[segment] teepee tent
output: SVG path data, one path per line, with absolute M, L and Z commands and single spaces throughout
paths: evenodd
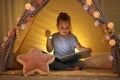
M 11 54 L 13 54 L 13 47 L 14 49 L 14 53 L 15 53 L 19 50 L 21 49 L 22 51 L 21 47 L 23 43 L 27 37 L 26 36 L 30 30 L 31 29 L 30 27 L 35 25 L 33 24 L 35 19 L 37 19 L 37 15 L 38 16 L 42 14 L 36 15 L 37 14 L 41 11 L 44 6 L 48 6 L 46 4 L 50 5 L 50 1 L 48 0 L 31 0 L 31 2 L 26 4 L 25 7 L 25 9 L 22 15 L 18 21 L 16 26 L 17 26 L 16 28 L 9 32 L 10 36 L 6 42 L 4 42 L 0 49 L 0 54 L 3 55 L 5 55 L 4 56 L 1 56 L 0 57 L 0 58 L 2 62 L 4 58 L 5 59 L 5 61 L 0 63 L 0 72 L 4 71 L 5 70 L 9 67 L 7 67 L 7 63 L 9 63 L 9 59 Z M 119 49 L 120 43 L 119 36 L 118 38 L 116 31 L 115 33 L 114 24 L 108 20 L 107 19 L 99 5 L 98 1 L 96 0 L 79 0 L 77 1 L 76 2 L 81 4 L 84 10 L 90 15 L 95 22 L 95 25 L 100 26 L 100 27 L 104 33 L 105 35 L 105 40 L 109 43 L 113 58 L 113 71 L 119 74 L 120 74 L 120 67 L 119 69 L 120 63 L 120 53 Z M 17 46 L 14 47 L 14 41 L 16 46 L 17 44 Z M 54 12 L 53 10 L 51 14 L 54 14 Z M 18 35 L 21 34 L 22 34 L 22 37 Z M 21 30 L 24 29 L 24 28 L 26 27 L 26 29 L 25 30 Z M 44 27 L 42 28 L 41 29 L 41 30 L 45 28 Z M 52 20 L 50 17 L 48 18 Z M 69 3 L 69 2 L 70 1 L 66 2 Z M 41 19 L 41 17 L 38 18 Z M 44 23 L 47 24 L 47 23 L 48 22 Z M 32 34 L 31 37 L 33 36 L 34 37 Z M 16 39 L 16 43 L 15 40 L 15 38 Z M 76 23 L 79 24 L 81 23 Z M 17 34 L 17 39 L 16 37 Z M 26 48 L 28 47 L 23 47 Z M 80 12 L 79 14 L 81 14 Z M 46 17 L 45 15 L 44 17 Z M 4 66 L 3 64 L 4 62 Z M 52 3 L 52 0 L 51 1 Z M 79 30 L 79 27 L 78 28 Z M 7 56 L 6 55 L 7 55 L 9 56 Z

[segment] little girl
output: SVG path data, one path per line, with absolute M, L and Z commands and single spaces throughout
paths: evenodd
M 70 61 L 68 61 L 64 62 L 59 60 L 59 58 L 65 55 L 72 54 L 70 53 L 75 53 L 75 48 L 77 48 L 79 50 L 86 47 L 81 46 L 81 45 L 75 35 L 71 33 L 71 20 L 70 16 L 66 13 L 65 12 L 61 12 L 60 14 L 59 12 L 59 15 L 57 19 L 57 26 L 58 32 L 53 34 L 51 38 L 50 34 L 51 36 L 51 32 L 48 30 L 46 30 L 45 35 L 47 38 L 46 47 L 48 52 L 50 52 L 54 49 L 55 60 L 51 65 L 50 63 L 50 68 L 56 70 L 79 70 L 83 69 L 84 66 L 82 61 L 78 59 Z

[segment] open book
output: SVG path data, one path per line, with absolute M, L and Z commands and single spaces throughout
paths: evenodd
M 60 59 L 59 57 L 59 60 L 65 62 L 66 61 L 70 61 L 84 58 L 91 56 L 91 49 L 87 48 L 84 48 L 82 49 L 78 52 L 69 54 L 61 57 Z

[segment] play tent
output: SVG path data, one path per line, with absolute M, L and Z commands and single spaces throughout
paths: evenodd
M 32 21 L 34 21 L 33 17 L 36 17 L 36 14 L 42 10 L 50 1 L 48 0 L 31 0 L 31 2 L 26 4 L 25 7 L 25 9 L 22 15 L 18 20 L 16 24 L 16 26 L 13 30 L 9 31 L 9 33 L 7 41 L 4 42 L 0 49 L 0 72 L 1 72 L 7 69 L 7 68 L 11 68 L 12 64 L 11 64 L 13 60 L 13 55 L 10 55 L 16 53 L 20 48 L 22 41 L 24 41 L 25 36 L 20 37 L 20 40 L 19 38 L 19 34 L 27 35 L 27 31 L 29 31 L 30 27 L 32 23 Z M 85 11 L 92 17 L 95 22 L 96 27 L 97 26 L 101 26 L 100 27 L 104 33 L 105 35 L 105 39 L 108 43 L 109 47 L 110 47 L 113 59 L 113 71 L 119 74 L 120 74 L 120 67 L 119 69 L 120 64 L 120 60 L 119 56 L 120 56 L 119 48 L 120 44 L 119 37 L 118 37 L 116 32 L 114 28 L 114 23 L 110 22 L 104 14 L 104 13 L 99 5 L 97 0 L 76 0 L 76 2 L 80 3 Z M 25 30 L 26 30 L 26 31 L 22 30 L 23 28 L 24 30 L 25 26 L 27 26 Z M 17 46 L 14 47 L 14 45 L 15 41 Z

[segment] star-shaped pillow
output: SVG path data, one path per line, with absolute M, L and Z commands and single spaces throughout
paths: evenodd
M 48 54 L 43 53 L 42 51 L 35 47 L 34 47 L 26 54 L 22 54 L 18 56 L 17 57 L 17 61 L 23 65 L 23 72 L 24 76 L 26 76 L 34 74 L 36 72 L 38 72 L 40 74 L 47 74 L 49 71 L 49 64 L 51 64 L 54 60 L 55 59 L 54 55 Z

